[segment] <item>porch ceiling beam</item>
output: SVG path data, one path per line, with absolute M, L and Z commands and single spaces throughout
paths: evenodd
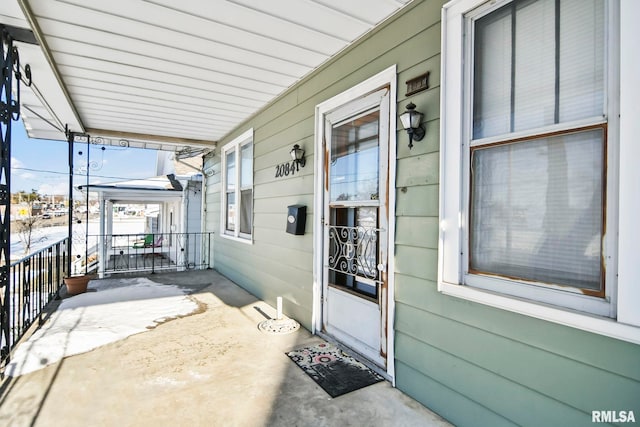
M 140 133 L 102 129 L 87 128 L 87 133 L 94 137 L 102 136 L 103 137 L 145 142 L 152 143 L 165 143 L 174 145 L 178 148 L 182 148 L 184 146 L 194 146 L 213 149 L 217 146 L 217 141 L 211 141 L 174 137 L 163 135 L 144 134 Z
M 80 129 L 70 129 L 73 131 L 81 133 L 85 131 L 84 125 L 76 108 L 70 97 L 69 92 L 64 82 L 53 58 L 49 47 L 44 37 L 40 27 L 27 0 L 17 0 L 18 3 L 34 35 L 58 84 L 76 120 L 80 127 Z

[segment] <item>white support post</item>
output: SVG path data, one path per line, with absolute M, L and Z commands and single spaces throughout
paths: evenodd
M 106 258 L 107 254 L 105 236 L 106 206 L 106 202 L 103 193 L 99 193 L 99 205 L 100 209 L 99 218 L 100 218 L 99 225 L 99 234 L 98 243 L 99 259 L 98 270 L 99 278 L 103 278 L 105 269 L 108 262 Z

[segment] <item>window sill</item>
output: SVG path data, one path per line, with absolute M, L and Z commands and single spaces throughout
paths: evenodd
M 253 242 L 252 237 L 245 238 L 243 237 L 237 237 L 232 235 L 226 234 L 224 231 L 219 234 L 222 238 L 234 241 L 240 242 L 246 244 L 253 245 Z
M 438 281 L 438 291 L 446 295 L 456 297 L 501 309 L 590 332 L 633 343 L 640 344 L 640 327 L 620 323 L 612 319 L 594 316 L 584 313 L 575 312 L 537 303 L 522 300 L 497 294 L 487 291 L 473 288 L 466 286 Z

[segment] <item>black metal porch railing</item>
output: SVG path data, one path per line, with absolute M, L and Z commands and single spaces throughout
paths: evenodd
M 67 274 L 66 270 L 69 244 L 69 239 L 65 238 L 22 259 L 11 264 L 9 268 L 9 279 L 6 288 L 1 290 L 4 294 L 2 312 L 7 314 L 0 318 L 2 330 L 8 330 L 8 335 L 2 334 L 0 341 L 0 367 L 4 367 L 13 348 L 35 321 L 42 323 L 44 310 L 57 295 Z
M 89 252 L 88 264 L 98 262 L 98 272 L 107 274 L 141 272 L 153 272 L 165 270 L 174 270 L 178 271 L 210 268 L 210 251 L 213 233 L 209 232 L 199 233 L 159 233 L 139 234 L 89 235 L 89 241 L 95 242 L 94 250 Z

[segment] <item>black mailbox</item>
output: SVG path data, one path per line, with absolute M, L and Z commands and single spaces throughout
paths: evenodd
M 303 235 L 304 233 L 306 221 L 306 205 L 292 205 L 288 206 L 288 210 L 286 232 L 291 234 L 298 235 Z

